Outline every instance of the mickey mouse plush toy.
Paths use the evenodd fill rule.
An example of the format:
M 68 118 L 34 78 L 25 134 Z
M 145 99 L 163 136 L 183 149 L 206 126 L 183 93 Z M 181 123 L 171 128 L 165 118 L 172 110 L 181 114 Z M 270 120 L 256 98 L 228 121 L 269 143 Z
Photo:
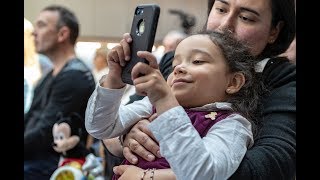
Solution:
M 86 156 L 91 153 L 85 146 L 85 141 L 87 134 L 83 129 L 83 125 L 84 121 L 77 113 L 73 113 L 68 116 L 64 116 L 62 113 L 58 113 L 58 120 L 54 125 L 52 130 L 54 142 L 53 143 L 53 148 L 56 152 L 61 153 L 59 164 L 59 168 L 55 171 L 51 177 L 51 179 L 67 179 L 58 177 L 63 177 L 72 176 L 71 180 L 72 179 L 79 179 L 83 178 L 83 174 L 81 170 L 82 166 L 86 160 Z

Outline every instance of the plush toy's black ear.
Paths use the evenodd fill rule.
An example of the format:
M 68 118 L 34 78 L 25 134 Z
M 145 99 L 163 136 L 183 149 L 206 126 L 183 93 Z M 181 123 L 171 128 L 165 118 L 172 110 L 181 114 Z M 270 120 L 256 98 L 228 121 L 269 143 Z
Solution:
M 63 122 L 64 122 L 70 125 L 71 128 L 72 126 L 70 121 L 70 117 L 66 116 L 64 113 L 60 112 L 58 112 L 57 115 L 57 122 L 55 123 L 59 124 Z
M 74 134 L 80 136 L 81 139 L 83 136 L 82 128 L 83 128 L 84 123 L 84 119 L 77 113 L 74 112 L 69 115 L 70 119 L 70 120 L 72 123 L 73 128 L 72 129 L 72 134 Z
M 63 122 L 64 122 L 65 118 L 64 120 L 64 116 L 63 112 L 58 112 L 56 116 L 57 118 L 57 122 L 55 123 L 59 124 Z
M 73 112 L 70 114 L 70 118 L 73 120 L 74 120 L 75 123 L 77 123 L 77 126 L 80 127 L 81 127 L 81 124 L 84 123 L 84 119 L 77 113 Z
M 82 130 L 84 126 L 84 120 L 78 113 L 74 112 L 73 112 L 69 114 L 65 114 L 61 112 L 57 113 L 57 123 L 59 124 L 63 122 L 68 123 L 71 129 L 71 135 L 76 135 L 82 138 L 86 137 L 85 134 L 87 132 L 83 132 L 83 130 Z

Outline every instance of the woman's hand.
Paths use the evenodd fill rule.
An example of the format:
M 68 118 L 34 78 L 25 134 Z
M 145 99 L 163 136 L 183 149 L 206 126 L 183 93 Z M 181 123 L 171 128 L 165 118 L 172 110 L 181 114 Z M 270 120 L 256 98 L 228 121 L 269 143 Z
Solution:
M 158 143 L 156 142 L 154 137 L 150 131 L 147 127 L 149 123 L 157 117 L 157 114 L 153 114 L 149 119 L 145 119 L 141 120 L 131 128 L 130 132 L 126 135 L 124 141 L 123 146 L 124 146 L 123 150 L 123 154 L 126 159 L 133 164 L 136 164 L 138 161 L 136 154 L 148 161 L 152 161 L 155 159 L 155 155 L 156 156 L 160 158 L 161 157 L 160 153 L 160 149 Z

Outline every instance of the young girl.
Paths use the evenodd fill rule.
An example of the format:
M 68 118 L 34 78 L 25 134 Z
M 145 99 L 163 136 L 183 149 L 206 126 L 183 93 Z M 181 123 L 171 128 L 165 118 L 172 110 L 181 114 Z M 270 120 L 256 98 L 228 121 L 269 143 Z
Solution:
M 258 97 L 259 85 L 254 76 L 254 59 L 242 44 L 236 41 L 227 34 L 215 32 L 205 32 L 188 37 L 180 42 L 176 49 L 173 64 L 173 71 L 166 82 L 159 71 L 155 58 L 148 52 L 138 52 L 138 56 L 148 60 L 149 64 L 139 63 L 132 69 L 132 76 L 137 93 L 148 96 L 141 100 L 125 106 L 119 104 L 126 85 L 121 81 L 121 67 L 125 64 L 122 45 L 116 47 L 108 54 L 108 60 L 110 67 L 109 73 L 93 93 L 88 102 L 85 121 L 87 130 L 91 135 L 99 139 L 111 138 L 126 133 L 130 127 L 143 117 L 148 117 L 156 111 L 158 117 L 150 123 L 149 128 L 160 145 L 160 152 L 163 157 L 151 162 L 140 159 L 136 167 L 132 165 L 127 168 L 125 172 L 117 173 L 124 179 L 141 179 L 145 178 L 168 179 L 174 176 L 178 179 L 226 179 L 232 175 L 238 167 L 246 151 L 253 143 L 252 123 L 248 120 L 253 117 L 250 113 L 254 112 L 258 105 Z M 179 144 L 179 150 L 174 152 L 170 150 L 170 144 Z M 164 169 L 172 168 L 175 175 L 168 173 Z

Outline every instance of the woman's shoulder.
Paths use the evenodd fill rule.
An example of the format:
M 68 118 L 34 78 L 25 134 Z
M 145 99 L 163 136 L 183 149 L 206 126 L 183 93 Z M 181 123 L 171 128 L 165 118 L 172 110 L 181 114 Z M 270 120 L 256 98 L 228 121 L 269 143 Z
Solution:
M 262 79 L 263 77 L 263 82 L 269 93 L 265 94 L 263 98 L 264 100 L 263 106 L 264 112 L 277 112 L 281 111 L 284 112 L 296 112 L 296 65 L 285 58 L 280 57 L 270 59 L 265 68 L 263 72 Z
M 288 60 L 287 58 L 281 57 L 275 57 L 269 59 L 264 68 L 262 73 L 262 77 L 265 85 L 270 86 L 274 88 L 282 86 L 286 84 L 293 83 L 295 84 L 296 80 L 296 65 Z
M 287 58 L 283 57 L 272 57 L 274 58 L 269 58 L 269 59 L 264 68 L 263 73 L 265 74 L 277 71 L 278 72 L 290 72 L 291 74 L 293 71 L 295 75 L 296 68 L 296 64 L 293 63 L 288 60 Z

